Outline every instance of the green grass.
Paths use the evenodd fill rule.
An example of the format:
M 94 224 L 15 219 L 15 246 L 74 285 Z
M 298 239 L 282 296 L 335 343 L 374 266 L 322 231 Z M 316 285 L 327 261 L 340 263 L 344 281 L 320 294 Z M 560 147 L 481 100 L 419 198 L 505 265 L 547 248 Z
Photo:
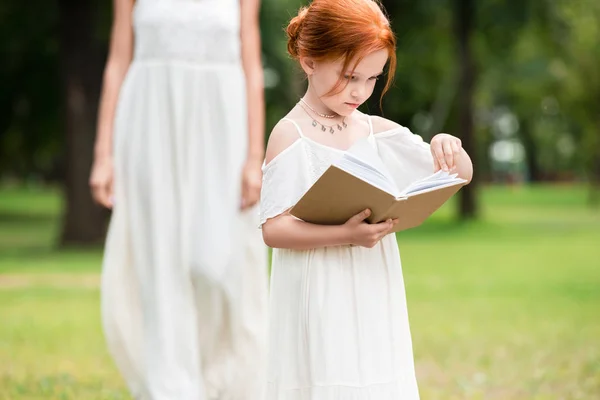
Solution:
M 101 248 L 56 250 L 55 246 L 60 227 L 59 216 L 62 205 L 57 190 L 5 190 L 0 192 L 0 400 L 15 399 L 75 399 L 80 400 L 129 399 L 123 383 L 106 351 L 100 323 L 98 280 L 101 257 Z
M 481 190 L 481 220 L 459 224 L 452 218 L 453 204 L 446 206 L 422 227 L 399 235 L 420 389 L 422 400 L 495 399 L 501 400 L 600 399 L 600 211 L 587 208 L 585 188 L 577 186 L 537 187 L 492 187 Z M 101 249 L 57 251 L 54 247 L 61 205 L 57 191 L 0 190 L 0 395 L 0 399 L 127 399 L 126 390 L 106 352 L 100 326 L 98 278 Z

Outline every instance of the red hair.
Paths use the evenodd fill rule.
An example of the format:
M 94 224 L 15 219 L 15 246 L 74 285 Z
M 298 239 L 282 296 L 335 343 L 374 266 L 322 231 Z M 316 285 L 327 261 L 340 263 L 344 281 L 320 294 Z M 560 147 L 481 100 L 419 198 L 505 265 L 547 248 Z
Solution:
M 356 60 L 353 71 L 361 60 L 371 52 L 384 49 L 388 51 L 389 60 L 387 80 L 382 93 L 382 97 L 391 86 L 396 68 L 396 40 L 389 23 L 378 2 L 374 0 L 314 0 L 310 5 L 299 10 L 298 15 L 291 20 L 286 30 L 288 37 L 288 52 L 296 61 L 301 57 L 309 57 L 317 61 L 332 61 L 340 59 L 344 59 L 343 72 L 349 69 L 351 61 Z M 334 94 L 343 82 L 343 74 L 328 94 Z

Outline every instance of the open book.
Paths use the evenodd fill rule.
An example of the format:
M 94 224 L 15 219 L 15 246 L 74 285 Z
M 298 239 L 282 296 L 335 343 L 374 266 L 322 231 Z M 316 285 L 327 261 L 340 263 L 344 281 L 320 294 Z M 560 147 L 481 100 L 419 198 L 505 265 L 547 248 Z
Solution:
M 343 224 L 352 216 L 367 208 L 371 209 L 371 216 L 366 220 L 372 224 L 391 218 L 398 218 L 399 222 L 395 228 L 395 232 L 418 226 L 439 208 L 464 185 L 466 181 L 444 171 L 439 171 L 421 180 L 414 182 L 402 190 L 397 188 L 394 180 L 377 153 L 368 142 L 361 140 L 353 146 L 318 179 L 290 211 L 292 215 L 307 222 L 326 225 Z

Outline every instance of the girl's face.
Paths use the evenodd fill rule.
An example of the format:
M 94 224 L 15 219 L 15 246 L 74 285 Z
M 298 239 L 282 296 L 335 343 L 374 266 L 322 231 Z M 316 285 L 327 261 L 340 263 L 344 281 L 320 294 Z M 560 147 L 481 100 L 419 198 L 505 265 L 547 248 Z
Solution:
M 381 74 L 388 59 L 388 50 L 382 49 L 373 52 L 364 57 L 352 73 L 351 69 L 343 72 L 343 60 L 314 62 L 309 59 L 302 60 L 302 65 L 309 78 L 310 88 L 326 108 L 342 116 L 348 116 L 372 95 L 376 81 Z M 326 96 L 336 84 L 341 77 L 341 83 L 334 94 Z M 355 62 L 351 62 L 350 67 L 354 66 Z

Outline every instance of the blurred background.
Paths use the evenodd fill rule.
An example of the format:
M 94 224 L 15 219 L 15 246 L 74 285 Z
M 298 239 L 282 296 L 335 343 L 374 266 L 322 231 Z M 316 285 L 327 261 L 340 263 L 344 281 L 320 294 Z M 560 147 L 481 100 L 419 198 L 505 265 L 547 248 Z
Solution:
M 383 0 L 398 38 L 398 63 L 395 84 L 380 106 L 377 92 L 362 111 L 386 116 L 428 139 L 441 130 L 459 136 L 474 162 L 476 179 L 423 226 L 397 235 L 402 255 L 418 378 L 422 399 L 600 399 L 600 0 Z M 88 0 L 5 0 L 0 7 L 0 399 L 129 399 L 124 386 L 105 349 L 99 315 L 99 282 L 102 245 L 109 213 L 92 204 L 88 186 L 100 85 L 107 50 L 112 11 L 110 1 Z M 287 55 L 284 28 L 303 2 L 296 0 L 262 0 L 261 20 L 268 131 L 297 101 L 306 86 L 302 75 Z

